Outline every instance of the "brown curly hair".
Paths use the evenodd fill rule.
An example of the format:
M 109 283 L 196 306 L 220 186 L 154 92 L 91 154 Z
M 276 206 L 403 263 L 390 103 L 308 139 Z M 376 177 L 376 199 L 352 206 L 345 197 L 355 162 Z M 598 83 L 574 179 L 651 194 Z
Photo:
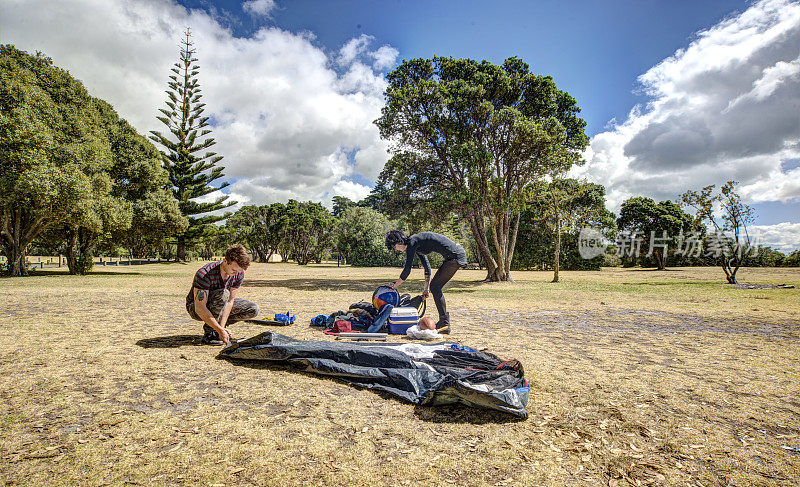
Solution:
M 245 270 L 249 267 L 251 260 L 249 255 L 247 251 L 241 244 L 237 244 L 229 247 L 225 253 L 225 258 L 229 263 L 236 262 L 241 268 Z

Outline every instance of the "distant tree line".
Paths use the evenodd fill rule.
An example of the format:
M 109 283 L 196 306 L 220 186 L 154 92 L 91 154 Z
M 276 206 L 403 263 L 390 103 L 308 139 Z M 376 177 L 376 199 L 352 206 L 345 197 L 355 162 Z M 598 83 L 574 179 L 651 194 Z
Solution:
M 522 211 L 513 270 L 556 270 L 556 254 L 560 252 L 560 268 L 568 270 L 597 270 L 604 266 L 642 266 L 663 269 L 669 266 L 715 266 L 734 256 L 708 254 L 712 244 L 706 227 L 699 218 L 687 214 L 681 206 L 670 201 L 655 202 L 647 197 L 633 197 L 623 202 L 619 218 L 605 208 L 605 190 L 603 186 L 570 178 L 541 183 L 530 190 L 528 201 Z M 368 197 L 358 202 L 339 196 L 333 197 L 333 210 L 329 211 L 319 203 L 290 201 L 286 204 L 274 203 L 270 205 L 241 207 L 225 224 L 223 233 L 227 236 L 223 244 L 242 242 L 250 248 L 258 261 L 268 262 L 278 253 L 283 261 L 294 261 L 302 265 L 334 258 L 354 266 L 402 266 L 403 257 L 387 250 L 384 245 L 385 234 L 393 228 L 411 233 L 422 231 L 437 231 L 462 244 L 471 263 L 485 269 L 486 264 L 466 223 L 454 212 L 442 215 L 410 214 L 394 218 L 391 206 L 395 199 L 381 194 L 383 190 L 377 185 Z M 798 251 L 786 255 L 768 247 L 752 246 L 742 250 L 739 266 L 798 266 Z M 599 230 L 609 241 L 607 252 L 587 260 L 580 255 L 578 245 L 580 230 L 587 227 Z M 617 235 L 641 235 L 637 255 L 618 255 Z M 653 234 L 660 238 L 652 249 L 650 238 Z M 557 229 L 562 233 L 559 249 Z M 437 265 L 438 256 L 432 255 L 433 264 Z

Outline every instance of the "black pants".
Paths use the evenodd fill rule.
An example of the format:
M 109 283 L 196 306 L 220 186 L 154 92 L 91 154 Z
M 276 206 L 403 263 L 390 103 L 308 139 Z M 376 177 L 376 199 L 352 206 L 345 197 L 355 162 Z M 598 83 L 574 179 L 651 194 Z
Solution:
M 430 282 L 430 291 L 433 296 L 440 319 L 442 319 L 447 313 L 446 304 L 442 290 L 445 284 L 453 277 L 457 270 L 461 268 L 461 264 L 456 260 L 447 260 L 440 266 Z
M 253 318 L 258 315 L 259 309 L 256 303 L 240 298 L 235 298 L 233 305 L 226 323 L 226 327 L 231 324 L 240 321 Z M 225 305 L 230 298 L 230 291 L 226 289 L 215 290 L 210 292 L 206 305 L 211 314 L 219 321 Z M 203 321 L 196 312 L 193 301 L 187 304 L 187 311 L 194 320 Z M 210 326 L 204 323 L 203 326 L 204 332 L 215 331 Z

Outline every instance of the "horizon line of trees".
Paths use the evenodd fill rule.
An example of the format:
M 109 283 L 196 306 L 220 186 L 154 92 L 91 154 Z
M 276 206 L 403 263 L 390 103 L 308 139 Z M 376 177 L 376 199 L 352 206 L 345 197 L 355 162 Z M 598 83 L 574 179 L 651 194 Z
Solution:
M 403 256 L 387 251 L 383 244 L 386 233 L 393 228 L 408 232 L 437 231 L 462 244 L 467 251 L 469 263 L 486 266 L 465 222 L 454 213 L 435 221 L 418 213 L 393 219 L 387 207 L 391 200 L 380 197 L 380 188 L 376 187 L 369 196 L 357 203 L 339 195 L 333 198 L 333 210 L 329 211 L 319 203 L 290 200 L 288 204 L 252 205 L 240 208 L 226 223 L 221 248 L 236 241 L 245 244 L 252 252 L 256 261 L 269 262 L 278 253 L 282 262 L 294 261 L 301 265 L 334 258 L 355 266 L 402 266 Z M 714 234 L 677 204 L 668 200 L 657 203 L 646 197 L 633 197 L 623 202 L 621 216 L 617 217 L 604 207 L 604 186 L 569 179 L 544 184 L 558 184 L 562 193 L 575 195 L 562 209 L 560 214 L 562 231 L 561 268 L 568 270 L 597 270 L 604 266 L 635 266 L 663 268 L 670 266 L 718 266 L 722 257 L 688 250 L 685 237 L 693 234 L 703 250 L 709 248 Z M 551 191 L 541 188 L 539 194 L 548 198 L 532 198 L 522 212 L 514 270 L 555 270 L 557 245 L 556 224 L 552 213 L 541 207 L 552 202 Z M 579 234 L 583 227 L 598 229 L 611 243 L 620 232 L 649 232 L 641 241 L 638 255 L 617 256 L 618 246 L 612 243 L 604 253 L 591 259 L 581 257 L 578 247 Z M 799 250 L 786 255 L 768 246 L 743 248 L 739 266 L 798 266 Z M 314 252 L 307 255 L 298 244 L 297 232 L 307 232 Z M 650 231 L 659 236 L 666 231 L 671 238 L 658 242 L 667 246 L 649 248 Z M 438 265 L 438 256 L 433 256 L 433 266 Z

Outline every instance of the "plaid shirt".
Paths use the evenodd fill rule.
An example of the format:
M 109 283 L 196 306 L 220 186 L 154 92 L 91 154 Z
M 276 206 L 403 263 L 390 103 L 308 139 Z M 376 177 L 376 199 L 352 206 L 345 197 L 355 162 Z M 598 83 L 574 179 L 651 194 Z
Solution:
M 230 275 L 224 282 L 221 275 L 221 266 L 222 260 L 216 262 L 212 262 L 205 265 L 198 270 L 194 278 L 192 287 L 209 291 L 224 289 L 235 289 L 240 287 L 244 278 L 244 272 L 240 272 L 232 276 Z M 191 304 L 194 298 L 193 293 L 193 289 L 190 289 L 187 299 L 187 304 Z

